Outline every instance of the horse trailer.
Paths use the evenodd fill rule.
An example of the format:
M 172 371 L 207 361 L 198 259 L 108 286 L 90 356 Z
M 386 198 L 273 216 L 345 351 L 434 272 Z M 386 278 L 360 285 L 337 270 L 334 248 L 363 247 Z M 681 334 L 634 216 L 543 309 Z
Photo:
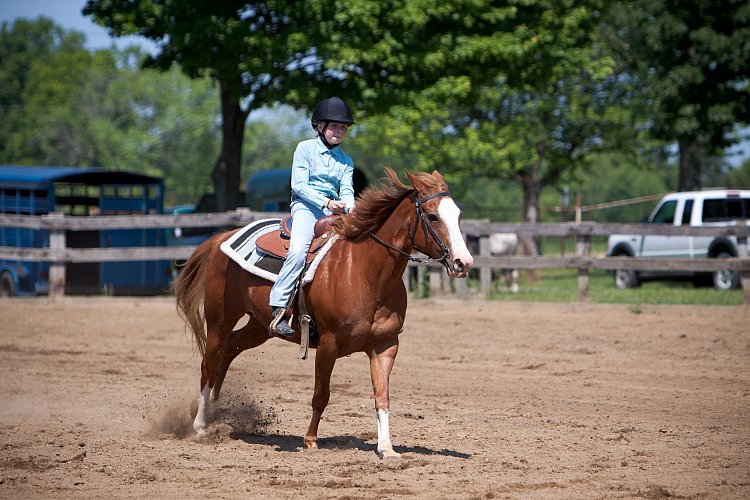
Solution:
M 250 176 L 246 183 L 246 200 L 248 208 L 253 211 L 272 212 L 289 212 L 291 197 L 291 168 L 282 168 L 260 171 Z M 368 186 L 368 181 L 364 172 L 355 167 L 353 175 L 353 188 L 356 197 Z
M 61 213 L 67 216 L 127 215 L 161 214 L 163 210 L 164 187 L 162 179 L 123 171 L 110 171 L 96 168 L 0 166 L 0 214 L 10 214 L 39 216 L 51 213 Z M 66 293 L 76 294 L 147 295 L 163 293 L 168 289 L 171 278 L 171 261 L 141 261 L 66 263 Z M 66 248 L 144 247 L 166 245 L 166 233 L 158 229 L 100 229 L 102 230 L 65 231 Z M 49 263 L 7 260 L 0 260 L 0 296 L 47 294 L 49 286 Z M 0 246 L 27 248 L 49 248 L 49 231 L 2 225 L 0 229 Z

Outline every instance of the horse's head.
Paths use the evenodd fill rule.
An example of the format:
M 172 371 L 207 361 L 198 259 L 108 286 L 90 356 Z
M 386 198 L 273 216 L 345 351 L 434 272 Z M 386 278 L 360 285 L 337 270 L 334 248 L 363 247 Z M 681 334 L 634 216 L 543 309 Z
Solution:
M 416 191 L 416 208 L 418 219 L 413 241 L 415 249 L 442 263 L 451 277 L 465 278 L 474 260 L 467 248 L 459 226 L 461 215 L 461 211 L 452 199 L 446 183 L 441 174 L 436 170 L 431 175 L 406 173 Z

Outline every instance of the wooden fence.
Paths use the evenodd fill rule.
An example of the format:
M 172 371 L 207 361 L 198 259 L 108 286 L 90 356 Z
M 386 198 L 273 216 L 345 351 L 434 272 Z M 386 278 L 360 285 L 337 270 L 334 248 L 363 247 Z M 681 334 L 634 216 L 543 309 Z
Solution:
M 750 304 L 750 262 L 747 245 L 748 225 L 724 227 L 680 227 L 650 224 L 604 224 L 588 222 L 574 223 L 493 223 L 467 219 L 462 224 L 463 232 L 479 239 L 480 252 L 475 257 L 474 268 L 479 269 L 481 294 L 488 296 L 491 290 L 493 269 L 534 269 L 567 268 L 578 269 L 579 299 L 584 302 L 589 301 L 589 269 L 613 270 L 628 269 L 643 271 L 702 271 L 730 270 L 741 272 L 745 304 Z M 65 240 L 65 231 L 126 229 L 220 227 L 240 227 L 256 220 L 272 217 L 281 217 L 287 214 L 254 212 L 242 209 L 226 213 L 129 216 L 66 216 L 59 214 L 28 216 L 0 214 L 0 226 L 24 228 L 50 231 L 50 248 L 32 248 L 0 247 L 0 259 L 27 261 L 46 261 L 50 263 L 49 294 L 53 300 L 63 296 L 65 291 L 65 263 L 141 260 L 183 260 L 188 258 L 196 246 L 135 247 L 121 248 L 67 248 Z M 598 257 L 591 255 L 591 237 L 612 234 L 674 235 L 681 236 L 737 237 L 739 257 L 725 259 L 670 259 Z M 535 237 L 539 236 L 572 237 L 576 242 L 576 255 L 534 256 L 490 256 L 488 235 L 493 233 L 515 233 L 521 236 Z M 438 293 L 443 288 L 440 267 L 434 263 L 430 269 L 430 293 Z M 469 292 L 465 280 L 456 280 L 451 287 L 460 298 L 468 298 Z

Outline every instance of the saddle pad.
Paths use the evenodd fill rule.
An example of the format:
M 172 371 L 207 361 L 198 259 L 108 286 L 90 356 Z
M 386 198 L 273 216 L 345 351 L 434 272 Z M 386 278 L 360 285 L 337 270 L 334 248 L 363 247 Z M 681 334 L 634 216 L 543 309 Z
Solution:
M 240 230 L 220 245 L 222 252 L 250 273 L 273 282 L 278 278 L 277 272 L 264 265 L 262 269 L 260 265 L 260 260 L 276 257 L 263 251 L 257 247 L 257 241 L 260 237 L 279 230 L 281 223 L 281 219 L 263 219 L 249 224 Z M 337 234 L 327 238 L 320 238 L 316 255 L 305 272 L 303 278 L 303 285 L 311 282 L 318 265 L 338 238 Z
M 281 223 L 281 219 L 263 219 L 258 221 L 254 221 L 238 231 L 234 235 L 220 245 L 221 251 L 247 271 L 275 283 L 277 275 L 272 273 L 257 266 L 258 262 L 266 255 L 257 250 L 256 240 L 261 236 L 270 232 L 279 230 Z

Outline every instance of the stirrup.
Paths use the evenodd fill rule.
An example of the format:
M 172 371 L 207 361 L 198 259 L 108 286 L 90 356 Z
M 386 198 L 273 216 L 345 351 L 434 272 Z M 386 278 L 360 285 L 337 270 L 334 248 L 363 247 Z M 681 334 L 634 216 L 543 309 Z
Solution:
M 296 333 L 292 327 L 290 326 L 285 318 L 287 308 L 283 307 L 272 307 L 272 320 L 269 326 L 269 332 L 270 336 L 277 335 L 284 337 L 291 337 Z

